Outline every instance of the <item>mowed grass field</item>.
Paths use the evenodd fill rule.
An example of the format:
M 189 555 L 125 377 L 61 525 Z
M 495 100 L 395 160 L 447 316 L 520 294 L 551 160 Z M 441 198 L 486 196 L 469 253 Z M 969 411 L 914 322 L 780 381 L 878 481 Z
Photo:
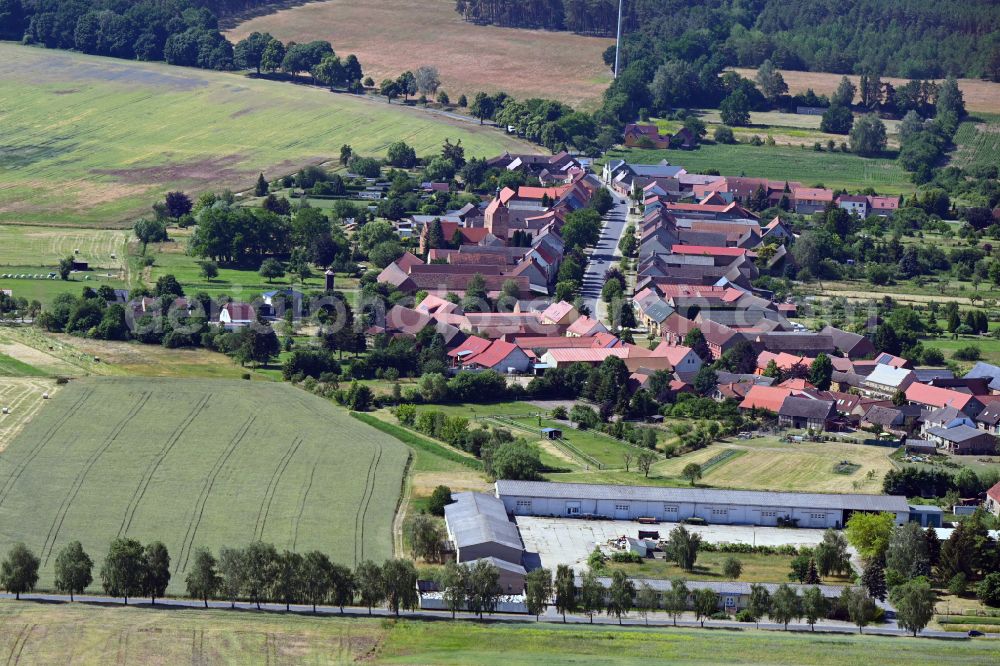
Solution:
M 505 91 L 518 98 L 543 97 L 586 108 L 597 106 L 611 78 L 609 68 L 605 66 L 601 55 L 615 40 L 568 33 L 481 26 L 463 21 L 452 0 L 330 0 L 306 4 L 244 21 L 226 34 L 234 43 L 254 31 L 267 32 L 284 41 L 329 40 L 338 54 L 356 53 L 366 73 L 377 82 L 423 65 L 437 66 L 445 90 L 454 102 L 463 93 L 471 99 L 475 91 Z
M 823 666 L 862 664 L 901 666 L 915 664 L 986 664 L 995 662 L 996 642 L 988 640 L 929 640 L 849 634 L 807 635 L 777 631 L 727 630 L 589 626 L 552 623 L 495 623 L 396 621 L 362 618 L 316 617 L 294 614 L 109 607 L 103 608 L 79 604 L 39 604 L 0 599 L 0 654 L 13 663 L 65 663 L 88 664 L 129 663 L 335 664 L 362 661 L 375 664 L 492 665 L 511 666 L 545 664 L 648 664 L 652 654 L 658 662 L 678 664 L 812 664 Z
M 112 59 L 3 43 L 0 53 L 0 223 L 15 224 L 126 227 L 134 217 L 148 213 L 151 204 L 169 190 L 180 189 L 196 195 L 200 190 L 248 189 L 262 170 L 269 178 L 289 173 L 304 165 L 338 157 L 341 144 L 351 144 L 357 154 L 381 156 L 392 141 L 405 140 L 421 155 L 438 152 L 444 139 L 461 140 L 468 156 L 490 156 L 509 148 L 533 152 L 538 150 L 493 129 L 358 97 L 334 94 L 320 88 L 252 79 L 242 75 Z
M 981 111 L 989 113 L 1000 113 L 1000 83 L 976 79 L 959 79 L 958 83 L 969 111 Z M 781 70 L 781 74 L 788 86 L 790 94 L 797 94 L 811 88 L 818 94 L 831 95 L 836 89 L 843 75 L 839 74 Z M 747 68 L 733 68 L 737 72 L 746 78 L 755 79 L 756 70 Z M 882 83 L 888 82 L 898 86 L 907 83 L 907 79 L 888 77 L 882 77 Z M 857 75 L 849 75 L 848 78 L 857 86 L 861 77 Z
M 679 479 L 684 466 L 692 462 L 704 465 L 725 450 L 730 449 L 741 452 L 709 468 L 699 483 L 708 486 L 757 490 L 868 493 L 881 493 L 882 477 L 894 466 L 889 458 L 890 448 L 835 442 L 811 443 L 783 443 L 774 438 L 761 439 L 715 444 L 695 452 L 660 462 L 654 465 L 651 475 Z M 834 471 L 835 466 L 845 461 L 859 466 L 852 474 L 842 474 Z
M 717 169 L 722 175 L 757 177 L 801 182 L 806 187 L 822 184 L 829 188 L 855 190 L 870 186 L 884 194 L 900 194 L 913 192 L 914 188 L 903 168 L 892 158 L 865 158 L 849 153 L 814 152 L 811 147 L 783 145 L 768 146 L 705 144 L 694 150 L 651 150 L 631 149 L 610 151 L 605 158 L 622 158 L 632 162 L 654 164 L 666 159 L 669 163 L 682 166 L 692 173 L 703 173 L 709 169 Z
M 181 592 L 193 551 L 202 545 L 216 551 L 224 545 L 239 546 L 254 540 L 272 541 L 279 550 L 322 550 L 335 560 L 352 566 L 363 559 L 383 559 L 392 555 L 392 526 L 408 453 L 404 445 L 356 420 L 327 401 L 287 385 L 247 381 L 86 378 L 63 387 L 23 429 L 0 456 L 0 553 L 21 540 L 42 558 L 40 588 L 52 588 L 54 558 L 66 543 L 78 539 L 98 563 L 112 538 L 125 535 L 145 542 L 162 539 L 172 556 L 170 592 Z
M 26 226 L 0 224 L 0 274 L 8 272 L 4 266 L 35 266 L 54 269 L 62 258 L 72 255 L 89 262 L 91 268 L 121 270 L 126 258 L 126 245 L 131 233 L 122 230 L 90 229 Z

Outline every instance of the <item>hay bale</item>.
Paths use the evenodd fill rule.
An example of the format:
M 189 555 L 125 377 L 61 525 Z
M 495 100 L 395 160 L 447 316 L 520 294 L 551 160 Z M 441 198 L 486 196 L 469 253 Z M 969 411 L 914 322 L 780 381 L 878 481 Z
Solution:
M 49 394 L 46 392 L 42 394 L 42 398 L 45 400 L 49 399 Z
M 2 409 L 2 413 L 5 414 L 9 414 L 10 412 L 10 408 L 8 407 L 3 407 Z

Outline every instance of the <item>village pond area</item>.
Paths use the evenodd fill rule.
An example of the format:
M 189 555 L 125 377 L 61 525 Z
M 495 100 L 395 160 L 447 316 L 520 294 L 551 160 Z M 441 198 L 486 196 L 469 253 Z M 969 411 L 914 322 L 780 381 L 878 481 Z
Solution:
M 679 523 L 663 522 L 653 525 L 623 520 L 596 520 L 518 516 L 515 518 L 525 549 L 527 558 L 538 558 L 534 563 L 552 570 L 561 564 L 570 565 L 578 574 L 586 570 L 588 555 L 598 546 L 605 546 L 612 540 L 622 537 L 637 539 L 640 533 L 657 532 L 659 539 L 665 539 Z M 795 529 L 741 525 L 684 525 L 689 531 L 699 534 L 705 543 L 744 543 L 757 546 L 779 546 L 814 547 L 822 541 L 824 529 Z

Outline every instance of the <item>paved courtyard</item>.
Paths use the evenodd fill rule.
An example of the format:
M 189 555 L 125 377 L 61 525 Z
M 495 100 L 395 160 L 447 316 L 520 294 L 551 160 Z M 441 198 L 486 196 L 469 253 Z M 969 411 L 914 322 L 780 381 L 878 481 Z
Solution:
M 632 521 L 594 520 L 519 516 L 515 518 L 527 553 L 537 553 L 541 566 L 554 570 L 558 564 L 568 564 L 578 571 L 585 569 L 587 557 L 597 545 L 622 536 L 637 538 L 639 530 L 648 531 L 658 531 L 660 538 L 665 538 L 678 523 L 661 522 L 657 525 L 645 525 Z M 768 527 L 725 525 L 694 526 L 685 525 L 687 529 L 700 535 L 708 543 L 746 543 L 756 545 L 781 545 L 814 546 L 822 541 L 823 529 L 787 529 Z

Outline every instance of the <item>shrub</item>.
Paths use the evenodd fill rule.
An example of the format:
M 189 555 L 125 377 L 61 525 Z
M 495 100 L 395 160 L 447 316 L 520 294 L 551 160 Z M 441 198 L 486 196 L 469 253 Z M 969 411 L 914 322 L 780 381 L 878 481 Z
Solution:
M 739 622 L 746 622 L 751 623 L 755 622 L 757 618 L 755 618 L 751 612 L 747 609 L 743 609 L 735 615 L 735 620 Z
M 633 551 L 616 551 L 611 556 L 611 561 L 619 563 L 641 563 L 642 559 L 640 555 Z
M 977 597 L 980 601 L 986 605 L 996 607 L 1000 607 L 1000 573 L 993 572 L 989 574 L 978 584 L 976 589 Z
M 722 144 L 731 144 L 735 143 L 735 138 L 732 129 L 728 127 L 719 125 L 715 128 L 713 136 L 715 141 Z
M 970 345 L 957 349 L 952 355 L 954 359 L 964 361 L 977 361 L 981 359 L 982 355 L 980 348 L 975 345 Z

